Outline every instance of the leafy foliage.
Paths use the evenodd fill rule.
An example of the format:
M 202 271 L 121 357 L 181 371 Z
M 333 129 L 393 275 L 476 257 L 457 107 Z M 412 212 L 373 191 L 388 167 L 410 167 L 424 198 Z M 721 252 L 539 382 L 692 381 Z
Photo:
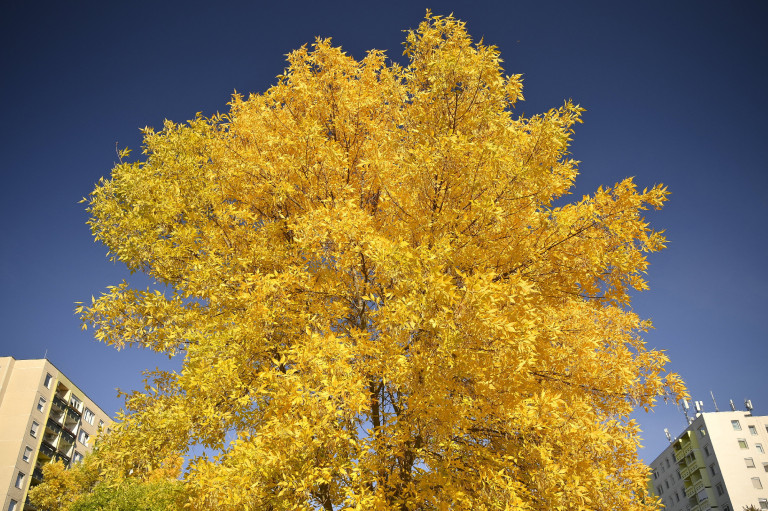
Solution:
M 70 507 L 68 511 L 171 511 L 183 508 L 181 481 L 162 480 L 162 481 L 145 482 L 134 479 L 128 479 L 116 486 L 101 484 L 95 487 L 93 491 L 83 496 Z
M 60 461 L 43 465 L 43 482 L 30 490 L 29 495 L 31 502 L 39 509 L 46 511 L 161 511 L 179 509 L 183 506 L 185 499 L 182 483 L 179 479 L 183 460 L 179 456 L 163 461 L 156 469 L 144 472 L 138 477 L 104 480 L 100 469 L 109 453 L 97 447 L 94 451 L 86 455 L 82 461 L 67 469 Z
M 30 489 L 28 496 L 33 504 L 39 509 L 50 511 L 70 511 L 73 502 L 77 500 L 80 496 L 91 491 L 98 481 L 98 470 L 94 462 L 95 456 L 88 455 L 81 462 L 68 471 L 63 463 L 59 461 L 43 465 L 42 469 L 44 482 Z
M 647 468 L 637 460 L 638 426 L 627 417 L 635 407 L 650 407 L 659 396 L 686 393 L 677 375 L 665 373 L 666 355 L 646 348 L 639 334 L 651 326 L 631 311 L 629 291 L 645 289 L 646 254 L 663 248 L 664 238 L 641 217 L 644 208 L 661 208 L 668 193 L 662 185 L 639 192 L 631 178 L 567 204 L 564 199 L 577 176 L 576 162 L 568 158 L 568 143 L 583 109 L 571 103 L 530 118 L 513 115 L 514 104 L 523 98 L 520 75 L 504 76 L 497 48 L 471 42 L 462 21 L 430 15 L 406 37 L 404 67 L 388 63 L 382 51 L 371 51 L 359 62 L 324 40 L 290 53 L 285 74 L 266 93 L 233 97 L 228 113 L 144 131 L 143 160 L 119 163 L 89 196 L 90 229 L 118 261 L 155 279 L 161 290 L 137 290 L 122 282 L 79 312 L 99 339 L 118 348 L 137 346 L 184 358 L 181 371 L 150 373 L 145 390 L 128 396 L 126 414 L 102 447 L 112 454 L 102 468 L 107 479 L 152 471 L 165 459 L 199 444 L 217 453 L 195 457 L 186 469 L 185 482 L 193 509 L 656 509 L 656 503 L 643 503 Z

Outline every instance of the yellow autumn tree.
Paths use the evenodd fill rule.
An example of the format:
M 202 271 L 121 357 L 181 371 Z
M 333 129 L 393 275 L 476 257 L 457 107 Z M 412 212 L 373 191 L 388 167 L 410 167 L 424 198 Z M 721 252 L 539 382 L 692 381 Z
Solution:
M 117 260 L 155 280 L 157 287 L 139 291 L 122 282 L 79 311 L 98 339 L 118 348 L 140 346 L 181 358 L 181 370 L 148 375 L 146 389 L 128 396 L 125 415 L 101 448 L 112 453 L 103 471 L 106 477 L 154 470 L 163 460 L 199 445 L 211 453 L 191 459 L 184 476 L 191 509 L 388 509 L 645 510 L 657 507 L 645 494 L 647 468 L 637 460 L 638 426 L 628 418 L 633 409 L 650 407 L 659 396 L 685 394 L 678 376 L 665 373 L 666 355 L 646 348 L 640 334 L 650 326 L 631 311 L 629 291 L 645 289 L 646 254 L 663 248 L 664 238 L 643 220 L 642 210 L 661 207 L 668 193 L 662 185 L 640 192 L 630 178 L 574 202 L 564 201 L 578 173 L 567 146 L 582 109 L 570 102 L 533 118 L 514 114 L 514 105 L 523 98 L 520 75 L 504 76 L 497 48 L 472 41 L 460 20 L 431 15 L 406 37 L 404 67 L 389 62 L 379 50 L 358 61 L 323 39 L 289 54 L 287 70 L 266 93 L 232 97 L 228 113 L 144 131 L 143 159 L 119 163 L 87 199 L 91 230 Z
M 97 443 L 95 450 L 85 456 L 82 461 L 74 464 L 69 468 L 59 461 L 46 464 L 42 466 L 43 482 L 29 489 L 29 497 L 32 505 L 43 511 L 120 511 L 129 509 L 133 511 L 164 511 L 178 509 L 184 505 L 183 485 L 179 479 L 183 463 L 182 457 L 178 456 L 156 463 L 152 469 L 141 471 L 136 477 L 114 478 L 114 471 L 109 475 L 113 477 L 103 478 L 101 469 L 105 461 L 105 456 L 112 456 L 115 452 L 104 452 Z

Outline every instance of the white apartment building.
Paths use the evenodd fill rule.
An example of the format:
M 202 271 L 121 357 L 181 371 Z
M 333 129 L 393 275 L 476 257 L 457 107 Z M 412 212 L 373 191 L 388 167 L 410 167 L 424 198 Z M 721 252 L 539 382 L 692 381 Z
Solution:
M 18 511 L 34 509 L 27 502 L 27 493 L 30 487 L 42 481 L 42 465 L 58 459 L 68 466 L 79 461 L 92 447 L 100 431 L 108 429 L 112 422 L 108 415 L 93 402 L 52 364 L 47 359 L 27 360 L 16 360 L 12 357 L 0 357 L 0 497 L 1 511 Z
M 698 413 L 689 425 L 650 465 L 652 473 L 649 483 L 651 491 L 662 499 L 666 511 L 702 511 L 707 510 L 742 511 L 744 507 L 752 505 L 761 510 L 768 510 L 768 420 L 768 416 L 755 416 L 748 410 Z

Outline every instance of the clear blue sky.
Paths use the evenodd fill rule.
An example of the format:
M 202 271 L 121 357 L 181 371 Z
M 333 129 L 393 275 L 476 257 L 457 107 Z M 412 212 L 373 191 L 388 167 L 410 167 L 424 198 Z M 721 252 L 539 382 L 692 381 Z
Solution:
M 666 350 L 695 397 L 711 412 L 710 389 L 723 409 L 730 397 L 743 408 L 744 397 L 752 398 L 756 413 L 768 414 L 766 323 L 768 319 L 768 156 L 768 3 L 764 1 L 588 2 L 561 1 L 413 2 L 158 2 L 17 2 L 5 4 L 0 15 L 2 118 L 0 278 L 0 354 L 23 359 L 45 355 L 110 413 L 122 406 L 114 390 L 138 388 L 141 369 L 169 364 L 161 357 L 143 351 L 116 352 L 80 330 L 73 305 L 122 280 L 127 272 L 105 259 L 105 248 L 92 242 L 81 200 L 101 176 L 108 176 L 116 158 L 114 146 L 140 148 L 139 128 L 224 110 L 232 92 L 264 91 L 284 68 L 284 54 L 319 36 L 328 36 L 358 58 L 369 48 L 387 49 L 391 58 L 400 59 L 404 29 L 417 27 L 427 8 L 465 20 L 474 38 L 499 46 L 507 73 L 524 73 L 526 100 L 518 110 L 533 115 L 571 98 L 588 110 L 577 129 L 571 153 L 582 162 L 574 198 L 633 175 L 641 187 L 665 182 L 673 194 L 666 209 L 649 217 L 655 228 L 666 229 L 670 248 L 652 257 L 649 275 L 651 290 L 638 296 L 633 308 L 657 327 L 645 337 L 651 346 Z M 636 414 L 646 438 L 642 456 L 649 462 L 665 446 L 663 427 L 677 434 L 686 424 L 675 406 L 660 406 L 651 414 Z

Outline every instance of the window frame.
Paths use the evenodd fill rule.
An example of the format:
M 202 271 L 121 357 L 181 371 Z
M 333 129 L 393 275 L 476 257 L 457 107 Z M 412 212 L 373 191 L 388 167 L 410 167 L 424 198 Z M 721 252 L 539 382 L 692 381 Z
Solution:
M 28 445 L 26 445 L 24 451 L 22 455 L 22 460 L 28 463 L 30 462 L 31 456 L 33 452 L 33 448 Z
M 742 431 L 742 428 L 739 420 L 731 420 L 731 424 L 734 431 Z
M 22 472 L 18 470 L 16 477 L 16 479 L 14 483 L 15 488 L 19 489 L 23 489 L 24 484 L 26 475 Z
M 33 438 L 37 438 L 39 431 L 40 424 L 36 421 L 33 420 L 30 429 L 29 433 Z

